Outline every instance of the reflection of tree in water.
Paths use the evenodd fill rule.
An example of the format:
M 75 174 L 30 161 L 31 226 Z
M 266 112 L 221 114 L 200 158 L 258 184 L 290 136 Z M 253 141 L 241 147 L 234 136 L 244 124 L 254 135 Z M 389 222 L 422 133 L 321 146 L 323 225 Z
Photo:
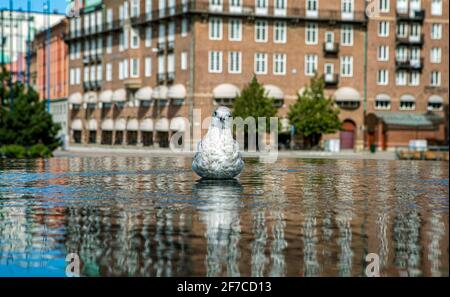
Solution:
M 198 211 L 201 218 L 206 227 L 207 253 L 205 263 L 207 271 L 207 276 L 239 276 L 240 273 L 238 265 L 240 254 L 238 246 L 241 229 L 240 224 L 239 207 L 240 199 L 243 189 L 237 180 L 201 180 L 195 184 L 194 193 L 202 200 L 202 204 L 198 207 Z

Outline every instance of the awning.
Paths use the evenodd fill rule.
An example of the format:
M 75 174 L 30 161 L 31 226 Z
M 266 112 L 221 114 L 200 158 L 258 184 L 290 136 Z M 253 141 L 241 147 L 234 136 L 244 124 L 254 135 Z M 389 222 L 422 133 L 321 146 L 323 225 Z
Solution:
M 266 93 L 268 97 L 278 100 L 280 100 L 284 99 L 284 94 L 280 88 L 274 85 L 264 85 L 264 88 Z
M 360 101 L 361 99 L 359 92 L 353 88 L 349 87 L 341 87 L 334 93 L 334 97 L 333 95 L 335 101 L 351 101 L 355 102 L 356 101 Z
M 429 113 L 421 114 L 415 113 L 381 112 L 376 112 L 375 115 L 382 121 L 387 125 L 401 126 L 416 127 L 433 127 L 437 123 L 442 122 L 443 118 L 435 114 Z
M 400 97 L 400 101 L 405 102 L 415 102 L 415 97 L 412 95 L 407 94 L 403 95 Z
M 442 104 L 443 102 L 443 98 L 440 96 L 436 95 L 432 95 L 431 97 L 430 95 L 428 102 L 431 103 L 438 103 Z
M 84 103 L 97 103 L 97 93 L 95 92 L 88 92 L 84 94 L 83 99 Z
M 92 131 L 96 131 L 98 127 L 97 122 L 95 119 L 90 119 L 87 123 L 87 130 Z
M 169 122 L 167 118 L 162 118 L 158 120 L 155 125 L 155 130 L 157 131 L 164 132 L 168 132 L 169 130 Z
M 106 119 L 102 122 L 101 129 L 104 131 L 110 131 L 114 130 L 114 123 L 112 119 Z
M 176 117 L 172 119 L 170 123 L 170 130 L 175 131 L 183 132 L 187 130 L 188 126 L 188 120 L 182 117 Z
M 139 128 L 139 124 L 137 119 L 131 119 L 127 121 L 126 130 L 129 131 L 137 131 Z
M 102 92 L 99 97 L 99 101 L 103 103 L 110 103 L 112 102 L 113 92 L 114 91 L 108 90 Z
M 76 119 L 74 120 L 73 120 L 71 124 L 71 128 L 72 130 L 81 131 L 83 130 L 83 125 L 81 119 Z
M 112 101 L 117 102 L 125 102 L 126 100 L 126 95 L 127 97 L 126 90 L 124 89 L 117 89 L 113 94 Z
M 391 99 L 389 95 L 385 94 L 380 94 L 376 95 L 375 99 L 379 101 L 391 101 Z
M 167 96 L 168 98 L 173 99 L 185 99 L 186 97 L 186 88 L 181 84 L 177 84 L 172 86 L 168 89 Z
M 152 100 L 152 96 L 153 90 L 151 87 L 145 87 L 141 88 L 137 91 L 135 96 L 137 100 L 148 101 Z
M 152 97 L 155 99 L 166 99 L 168 98 L 167 94 L 168 92 L 168 88 L 165 86 L 158 86 L 153 90 Z
M 117 119 L 114 123 L 114 129 L 118 131 L 122 131 L 126 130 L 126 120 L 124 119 Z
M 69 99 L 69 103 L 72 104 L 82 104 L 82 97 L 81 93 L 77 92 L 78 93 L 75 93 L 71 95 L 70 95 Z
M 147 119 L 143 119 L 140 123 L 140 130 L 144 132 L 153 132 L 153 120 L 148 118 Z
M 224 83 L 226 84 L 221 84 L 214 88 L 213 93 L 213 97 L 216 99 L 233 99 L 240 95 L 240 91 L 238 87 L 232 84 L 230 84 Z

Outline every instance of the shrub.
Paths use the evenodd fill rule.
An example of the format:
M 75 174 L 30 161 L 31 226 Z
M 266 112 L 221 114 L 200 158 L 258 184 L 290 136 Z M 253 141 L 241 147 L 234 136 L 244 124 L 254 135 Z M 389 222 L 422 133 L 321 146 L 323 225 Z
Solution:
M 6 145 L 0 148 L 0 154 L 8 158 L 22 159 L 27 157 L 27 153 L 26 149 L 22 146 L 18 145 Z
M 42 144 L 38 144 L 31 146 L 28 150 L 28 157 L 33 158 L 45 158 L 52 157 L 52 153 L 49 148 Z

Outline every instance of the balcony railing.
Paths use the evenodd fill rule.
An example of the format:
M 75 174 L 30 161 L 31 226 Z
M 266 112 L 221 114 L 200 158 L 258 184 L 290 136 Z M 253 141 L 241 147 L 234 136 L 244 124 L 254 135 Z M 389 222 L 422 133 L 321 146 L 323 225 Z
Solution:
M 397 14 L 397 20 L 402 21 L 406 21 L 423 22 L 425 17 L 425 10 L 421 9 L 422 10 L 397 10 L 396 16 Z
M 424 35 L 423 33 L 418 35 L 401 36 L 397 36 L 396 39 L 398 45 L 416 45 L 420 46 L 423 45 L 424 41 Z
M 339 75 L 335 73 L 328 73 L 324 75 L 324 78 L 326 85 L 337 85 L 339 81 Z
M 339 43 L 335 42 L 324 42 L 323 47 L 325 53 L 328 54 L 337 54 L 339 51 Z
M 399 70 L 416 70 L 421 71 L 423 67 L 423 58 L 416 58 L 414 59 L 397 59 L 396 62 L 396 68 Z
M 365 11 L 360 11 L 344 12 L 340 10 L 319 10 L 317 16 L 304 8 L 296 7 L 290 7 L 283 9 L 279 9 L 272 6 L 268 6 L 262 10 L 254 5 L 244 5 L 237 7 L 233 7 L 225 4 L 222 9 L 211 9 L 209 1 L 192 1 L 185 3 L 162 9 L 157 9 L 147 12 L 143 12 L 137 17 L 130 18 L 130 22 L 132 26 L 144 25 L 149 22 L 158 21 L 187 14 L 207 15 L 208 14 L 226 16 L 239 16 L 252 18 L 256 17 L 297 21 L 313 19 L 318 21 L 333 22 L 367 23 L 367 19 Z M 105 33 L 111 31 L 121 30 L 125 20 L 116 19 L 111 22 L 104 21 L 81 32 L 80 36 L 74 35 L 70 35 L 69 39 L 73 39 L 91 35 Z M 418 19 L 423 18 L 424 13 L 417 13 L 412 19 Z M 405 14 L 409 19 L 411 18 L 411 14 Z

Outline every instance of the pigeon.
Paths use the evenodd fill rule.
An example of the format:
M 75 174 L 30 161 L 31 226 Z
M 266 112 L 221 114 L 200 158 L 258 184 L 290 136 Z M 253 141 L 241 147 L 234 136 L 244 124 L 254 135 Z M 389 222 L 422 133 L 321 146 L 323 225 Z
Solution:
M 201 177 L 205 179 L 231 179 L 240 174 L 244 167 L 241 153 L 239 151 L 239 145 L 237 141 L 233 139 L 232 130 L 232 118 L 231 111 L 226 107 L 220 106 L 213 113 L 210 126 L 208 131 L 204 138 L 198 143 L 197 150 L 193 160 L 192 167 L 193 171 Z

